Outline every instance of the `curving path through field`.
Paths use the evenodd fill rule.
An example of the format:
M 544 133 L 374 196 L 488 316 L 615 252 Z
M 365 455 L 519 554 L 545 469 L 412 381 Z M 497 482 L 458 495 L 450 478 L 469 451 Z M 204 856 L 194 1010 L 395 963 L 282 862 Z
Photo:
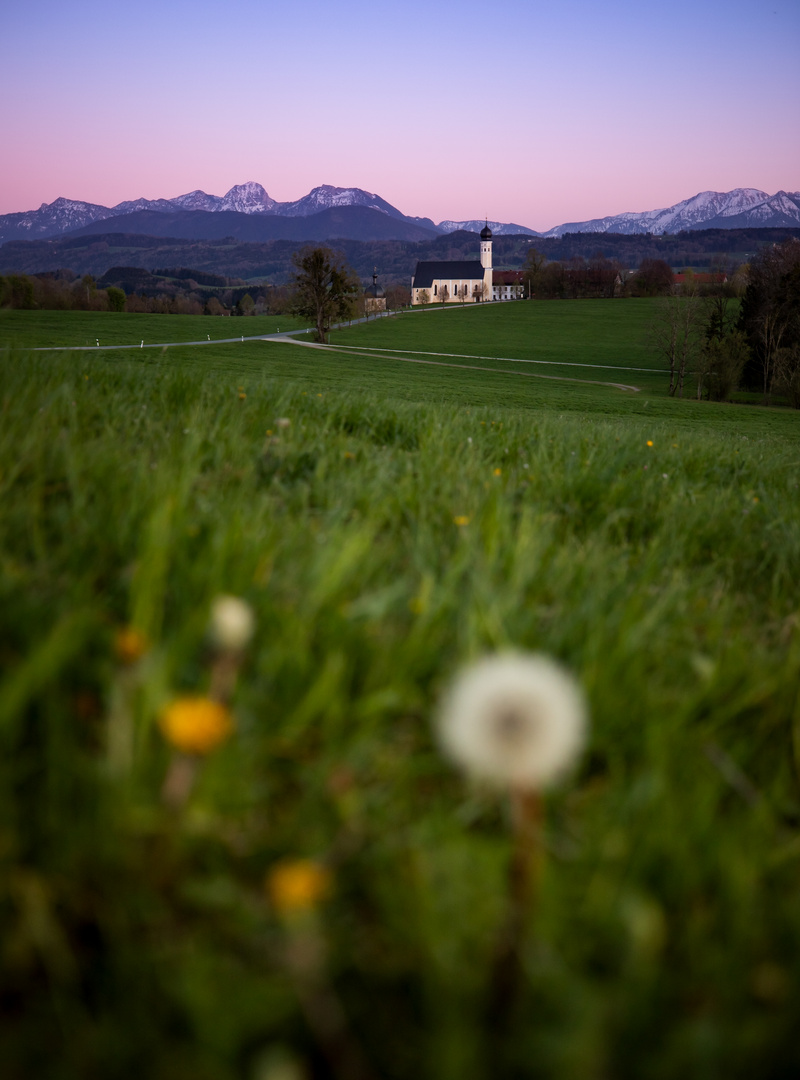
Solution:
M 292 344 L 366 359 L 365 354 L 384 354 L 383 358 L 405 363 L 449 367 L 509 376 L 524 377 L 610 387 L 625 392 L 639 393 L 640 387 L 616 382 L 530 372 L 509 371 L 472 364 L 453 363 L 446 360 L 419 358 L 424 357 L 444 357 L 454 359 L 474 359 L 468 354 L 437 353 L 418 350 L 392 350 L 361 346 L 339 346 L 325 345 L 298 339 L 297 335 L 311 333 L 313 328 L 263 335 L 241 336 L 191 341 L 129 344 L 36 347 L 30 351 L 71 351 L 90 352 L 189 347 L 262 341 Z M 651 373 L 650 369 L 638 369 L 581 363 L 484 356 L 478 355 L 473 358 L 508 362 L 630 371 Z M 336 325 L 330 329 L 341 329 L 388 316 L 393 313 L 386 312 Z M 397 355 L 397 353 L 411 353 L 416 355 Z
M 456 368 L 472 371 L 479 371 L 514 377 L 523 377 L 611 387 L 626 392 L 641 392 L 641 387 L 614 382 L 530 372 L 504 371 L 500 369 L 470 364 L 463 364 L 398 355 L 394 355 L 392 350 L 383 350 L 369 348 L 368 352 L 390 353 L 382 358 L 400 362 Z M 361 347 L 343 347 L 296 340 L 288 334 L 273 336 L 268 340 L 279 341 L 304 347 L 339 353 L 355 357 L 365 358 Z M 553 361 L 528 361 L 510 360 L 510 362 L 552 363 L 561 366 L 602 366 L 592 365 L 563 364 Z M 449 356 L 466 358 L 466 354 L 425 353 L 426 356 Z M 476 357 L 482 359 L 507 360 L 501 357 Z M 396 350 L 400 352 L 414 352 L 417 350 Z M 631 370 L 621 368 L 617 370 Z

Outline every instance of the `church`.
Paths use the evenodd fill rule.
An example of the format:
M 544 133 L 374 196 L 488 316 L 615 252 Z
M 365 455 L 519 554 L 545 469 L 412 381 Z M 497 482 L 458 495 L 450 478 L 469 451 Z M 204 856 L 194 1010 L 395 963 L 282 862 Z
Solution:
M 492 233 L 487 223 L 480 233 L 480 259 L 469 261 L 419 261 L 412 278 L 411 291 L 411 305 L 457 302 L 477 302 L 488 301 L 493 298 L 492 246 Z

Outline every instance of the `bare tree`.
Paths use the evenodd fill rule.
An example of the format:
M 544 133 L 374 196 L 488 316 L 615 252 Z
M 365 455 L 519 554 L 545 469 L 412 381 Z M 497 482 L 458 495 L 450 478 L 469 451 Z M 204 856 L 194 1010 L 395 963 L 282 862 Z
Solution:
M 739 330 L 730 330 L 725 333 L 708 338 L 699 351 L 697 369 L 697 397 L 699 401 L 705 392 L 709 400 L 718 401 L 727 401 L 740 382 L 743 370 L 749 354 L 746 336 Z
M 800 343 L 795 342 L 793 345 L 779 349 L 775 357 L 774 366 L 774 385 L 777 390 L 787 396 L 793 408 L 800 409 Z
M 428 305 L 431 299 L 429 291 L 425 289 L 423 289 L 418 292 L 417 300 L 419 305 L 424 307 Z
M 542 270 L 546 262 L 546 257 L 534 247 L 530 247 L 527 253 L 525 262 L 523 266 L 523 281 L 527 289 L 529 298 L 533 297 L 536 293 L 538 289 Z
M 698 356 L 701 343 L 701 310 L 698 297 L 694 295 L 684 296 L 672 295 L 659 301 L 657 313 L 650 327 L 650 343 L 655 352 L 667 362 L 670 374 L 669 395 L 683 397 L 684 383 L 691 364 Z

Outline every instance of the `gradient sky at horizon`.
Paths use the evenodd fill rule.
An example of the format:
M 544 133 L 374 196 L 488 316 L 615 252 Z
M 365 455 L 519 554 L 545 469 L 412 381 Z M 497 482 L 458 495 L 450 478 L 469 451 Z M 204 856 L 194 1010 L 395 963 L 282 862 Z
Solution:
M 258 180 L 278 201 L 296 200 L 316 185 L 356 186 L 379 194 L 407 214 L 459 220 L 485 216 L 544 230 L 562 222 L 671 205 L 700 191 L 752 186 L 769 192 L 800 189 L 800 2 L 796 0 L 680 0 L 669 5 L 627 0 L 600 5 L 596 0 L 530 0 L 506 5 L 454 0 L 410 8 L 355 0 L 284 2 L 245 0 L 226 6 L 203 0 L 117 5 L 79 0 L 32 0 L 0 14 L 0 87 L 5 105 L 0 118 L 0 213 L 30 210 L 61 196 L 109 205 L 128 199 L 170 197 L 198 188 L 217 195 L 246 180 Z

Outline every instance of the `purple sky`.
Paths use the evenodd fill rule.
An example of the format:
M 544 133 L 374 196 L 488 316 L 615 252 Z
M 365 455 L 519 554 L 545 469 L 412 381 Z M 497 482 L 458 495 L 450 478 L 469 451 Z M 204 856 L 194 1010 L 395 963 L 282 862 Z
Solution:
M 486 216 L 543 230 L 566 221 L 670 205 L 703 190 L 753 186 L 769 192 L 800 189 L 800 3 L 796 0 L 700 0 L 656 4 L 648 0 L 520 0 L 509 4 L 448 0 L 415 7 L 354 0 L 220 4 L 202 0 L 127 4 L 30 0 L 7 7 L 0 24 L 0 87 L 4 104 L 0 120 L 0 213 L 32 209 L 59 196 L 111 205 L 125 199 L 171 197 L 198 188 L 217 195 L 246 180 L 260 181 L 274 199 L 294 200 L 322 182 L 376 191 L 405 213 L 458 220 Z

